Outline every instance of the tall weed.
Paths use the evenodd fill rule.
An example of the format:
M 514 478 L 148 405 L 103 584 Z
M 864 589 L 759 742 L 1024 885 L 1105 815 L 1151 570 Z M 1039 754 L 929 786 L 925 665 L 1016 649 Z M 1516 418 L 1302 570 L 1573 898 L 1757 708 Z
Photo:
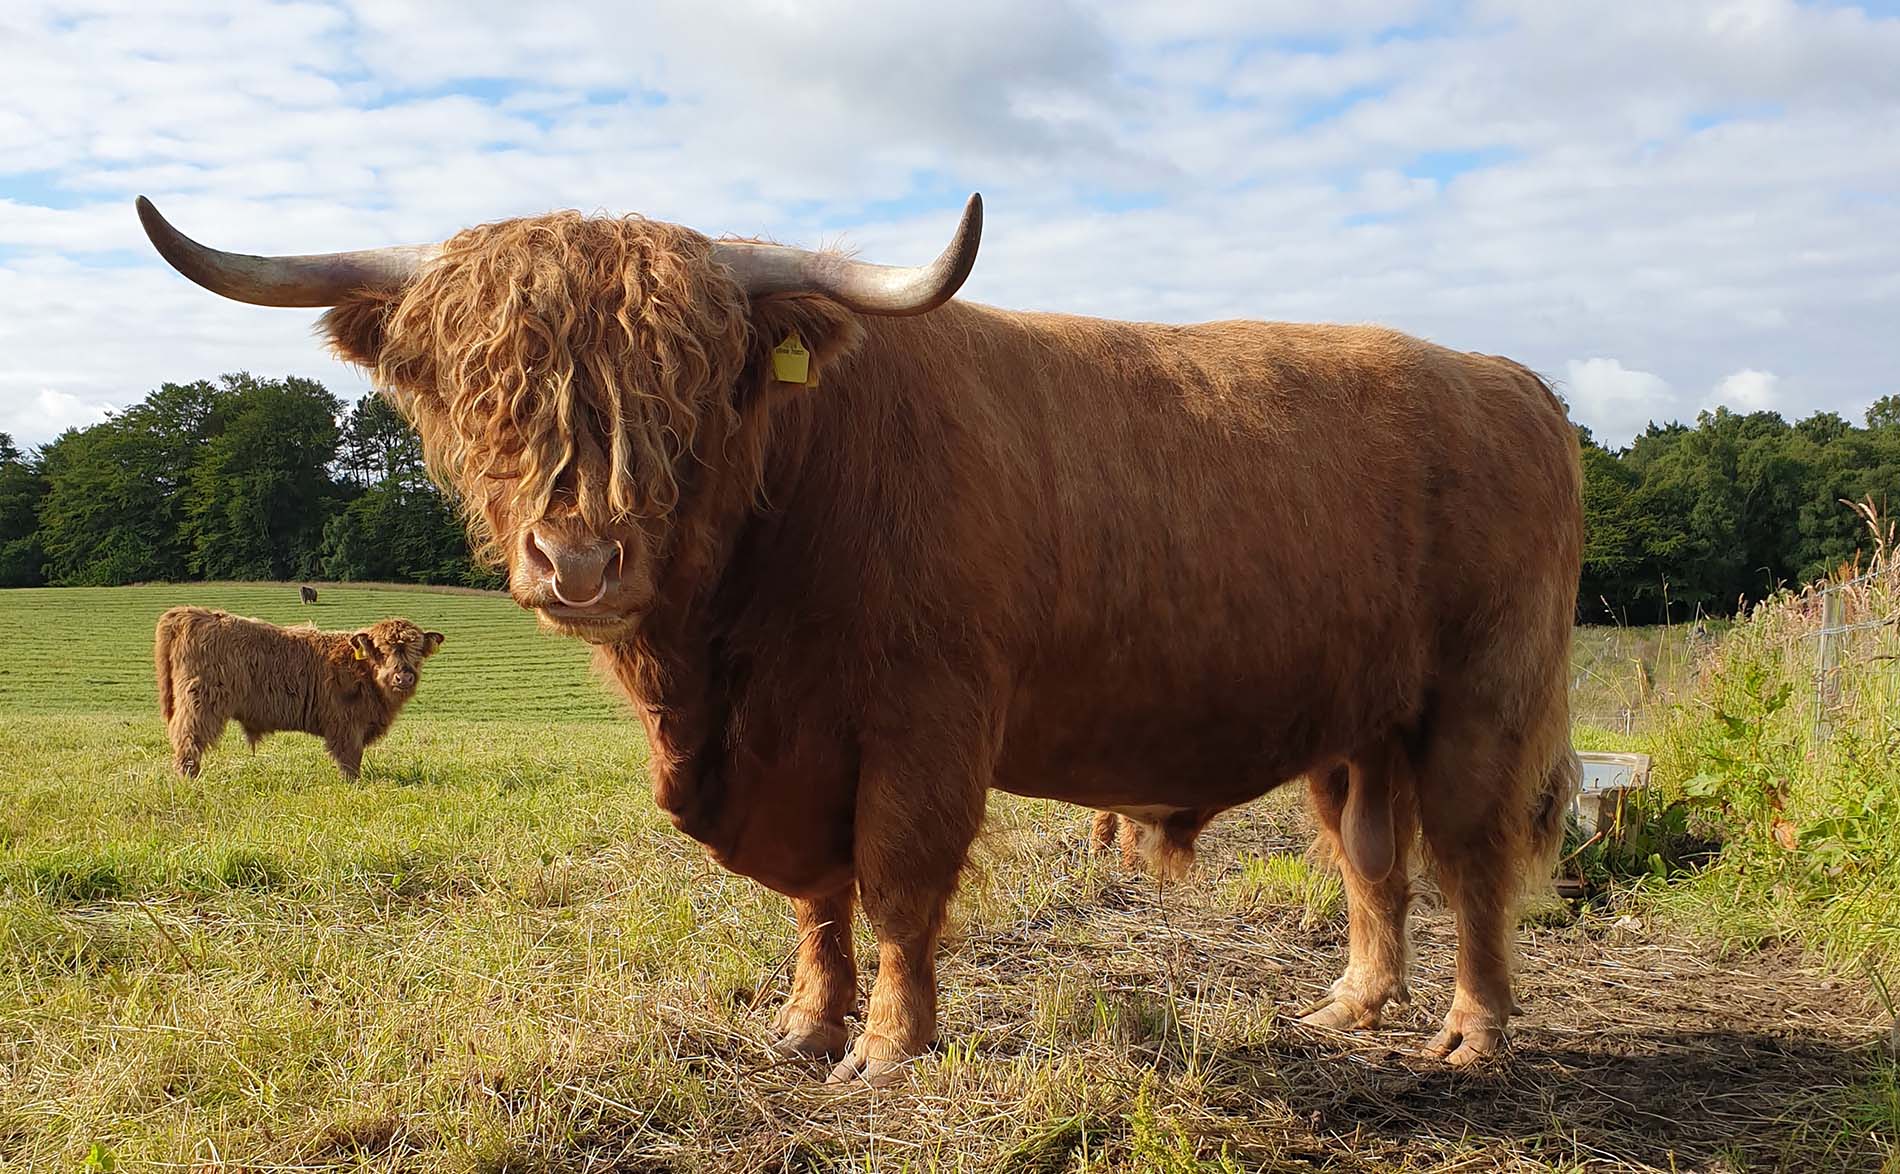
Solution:
M 1787 938 L 1818 947 L 1837 965 L 1864 970 L 1889 987 L 1900 975 L 1900 708 L 1896 706 L 1894 674 L 1900 653 L 1893 622 L 1900 617 L 1900 552 L 1894 548 L 1894 530 L 1869 502 L 1856 507 L 1872 532 L 1875 550 L 1868 565 L 1846 565 L 1826 581 L 1771 597 L 1739 619 L 1704 663 L 1692 698 L 1670 710 L 1657 732 L 1655 778 L 1725 843 L 1711 867 L 1660 899 L 1690 902 L 1723 915 L 1715 920 L 1739 937 Z M 1841 602 L 1835 617 L 1841 651 L 1824 690 L 1817 678 L 1825 596 L 1831 590 Z

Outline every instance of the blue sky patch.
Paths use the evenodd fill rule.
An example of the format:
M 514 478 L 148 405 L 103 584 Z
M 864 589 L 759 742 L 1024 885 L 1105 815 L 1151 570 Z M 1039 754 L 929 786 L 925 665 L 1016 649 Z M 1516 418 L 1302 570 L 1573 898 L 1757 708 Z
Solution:
M 1522 157 L 1522 152 L 1508 147 L 1448 150 L 1425 152 L 1415 156 L 1402 169 L 1403 173 L 1414 178 L 1429 178 L 1443 184 L 1460 175 L 1513 161 Z

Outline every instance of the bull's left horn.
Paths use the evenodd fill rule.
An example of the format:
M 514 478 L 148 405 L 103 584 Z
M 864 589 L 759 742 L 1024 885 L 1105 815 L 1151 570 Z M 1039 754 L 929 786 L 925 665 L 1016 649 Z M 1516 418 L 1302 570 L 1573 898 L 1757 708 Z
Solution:
M 241 302 L 274 307 L 324 307 L 338 305 L 355 291 L 395 289 L 406 283 L 441 250 L 439 245 L 400 246 L 338 253 L 271 257 L 223 252 L 200 244 L 175 229 L 144 196 L 137 197 L 136 206 L 144 230 L 159 253 L 180 273 L 215 293 Z
M 810 292 L 822 294 L 860 313 L 883 316 L 921 315 L 951 299 L 967 278 L 976 259 L 982 228 L 981 194 L 971 194 L 951 243 L 931 264 L 917 267 L 886 266 L 857 261 L 839 254 L 749 242 L 723 241 L 714 243 L 714 258 L 729 267 L 748 293 L 754 296 L 785 292 Z

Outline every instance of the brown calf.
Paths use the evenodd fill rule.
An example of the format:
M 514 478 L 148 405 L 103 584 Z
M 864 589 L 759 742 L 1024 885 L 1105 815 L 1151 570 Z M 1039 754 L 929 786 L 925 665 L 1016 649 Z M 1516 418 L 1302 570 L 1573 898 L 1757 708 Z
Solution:
M 383 736 L 419 685 L 420 663 L 444 643 L 443 633 L 423 630 L 407 619 L 389 618 L 354 633 L 282 628 L 266 622 L 199 607 L 176 607 L 161 615 L 156 630 L 154 655 L 161 716 L 167 721 L 177 772 L 190 778 L 198 775 L 205 750 L 219 739 L 228 720 L 237 720 L 253 748 L 268 732 L 295 731 L 318 735 L 346 778 L 357 779 L 363 750 Z

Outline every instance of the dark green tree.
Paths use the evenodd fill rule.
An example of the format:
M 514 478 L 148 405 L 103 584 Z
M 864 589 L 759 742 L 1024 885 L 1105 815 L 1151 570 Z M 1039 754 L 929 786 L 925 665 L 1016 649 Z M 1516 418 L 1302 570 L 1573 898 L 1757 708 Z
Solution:
M 322 570 L 325 577 L 342 580 L 400 581 L 492 587 L 500 585 L 500 577 L 474 564 L 469 554 L 466 533 L 452 498 L 428 477 L 418 436 L 386 400 L 374 392 L 358 401 L 345 420 L 338 465 L 347 481 L 364 489 L 329 519 L 324 532 Z
M 406 486 L 391 481 L 364 492 L 329 520 L 325 528 L 322 569 L 324 577 L 337 580 L 414 582 L 434 584 L 485 585 L 486 580 L 471 563 L 464 530 L 443 495 L 431 485 Z
M 1591 439 L 1586 429 L 1580 429 L 1585 537 L 1582 574 L 1579 592 L 1579 616 L 1586 622 L 1629 621 L 1628 608 L 1642 596 L 1649 567 L 1646 556 L 1649 528 L 1635 501 L 1640 479 L 1633 469 Z
M 423 485 L 428 479 L 423 460 L 420 439 L 398 412 L 379 394 L 372 392 L 358 400 L 349 412 L 342 427 L 342 441 L 338 464 L 345 480 L 361 488 L 393 482 L 407 486 Z
M 30 459 L 19 451 L 10 435 L 0 432 L 0 587 L 36 586 L 44 582 L 43 557 L 38 544 L 38 512 L 47 487 L 37 460 Z
M 318 573 L 323 524 L 339 496 L 328 471 L 338 452 L 343 404 L 320 384 L 306 379 L 259 380 L 242 373 L 223 377 L 223 392 L 200 453 L 191 466 L 180 535 L 189 546 L 188 569 L 197 577 L 209 579 L 280 579 L 313 576 Z
M 39 544 L 45 556 L 47 580 L 59 585 L 111 585 L 137 581 L 186 578 L 189 544 L 182 532 L 185 491 L 193 462 L 211 426 L 222 393 L 214 383 L 201 381 L 189 384 L 165 384 L 137 404 L 86 429 L 69 429 L 42 450 L 42 469 L 48 488 L 40 510 Z

